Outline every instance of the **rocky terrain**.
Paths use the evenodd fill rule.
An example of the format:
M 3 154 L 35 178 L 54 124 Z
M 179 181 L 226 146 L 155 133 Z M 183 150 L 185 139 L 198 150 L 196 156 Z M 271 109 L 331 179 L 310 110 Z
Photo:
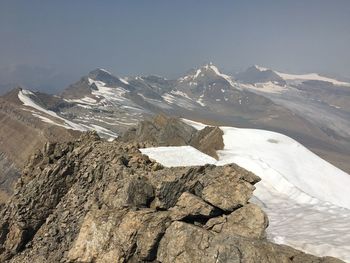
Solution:
M 131 128 L 118 139 L 125 142 L 138 142 L 146 144 L 148 147 L 153 146 L 181 146 L 190 145 L 207 154 L 217 159 L 217 150 L 222 150 L 224 145 L 222 136 L 223 132 L 217 127 L 210 127 L 208 126 L 202 130 L 197 130 L 181 121 L 180 119 L 163 115 L 157 115 L 152 119 L 141 121 L 135 128 Z
M 134 130 L 121 139 L 110 142 L 103 140 L 94 132 L 86 132 L 78 140 L 62 143 L 48 143 L 31 157 L 16 185 L 13 196 L 2 208 L 0 214 L 0 262 L 164 262 L 288 262 L 323 262 L 334 263 L 343 261 L 328 257 L 319 258 L 285 246 L 275 244 L 267 241 L 265 231 L 268 226 L 268 218 L 260 207 L 249 202 L 259 178 L 253 174 L 235 165 L 166 168 L 148 158 L 140 153 L 139 148 L 151 143 L 158 144 L 153 138 L 148 142 L 133 142 L 130 135 L 136 132 Z M 165 128 L 174 121 L 159 118 L 158 122 L 166 124 L 157 132 L 166 136 Z M 184 133 L 180 130 L 174 133 L 179 139 Z M 186 134 L 182 139 L 190 140 Z
M 22 169 L 27 161 L 29 156 L 34 152 L 34 150 L 42 148 L 46 141 L 59 142 L 70 140 L 79 136 L 79 132 L 52 125 L 44 122 L 32 115 L 32 111 L 24 109 L 17 96 L 19 89 L 13 91 L 0 98 L 0 203 L 4 202 L 12 192 L 13 188 L 13 184 L 18 178 Z
M 215 125 L 265 129 L 282 133 L 297 140 L 322 157 L 345 171 L 350 172 L 348 159 L 350 155 L 349 110 L 347 99 L 350 88 L 343 86 L 336 86 L 329 82 L 308 80 L 304 81 L 285 80 L 275 71 L 254 66 L 234 78 L 222 73 L 212 63 L 189 71 L 177 79 L 170 80 L 157 76 L 139 76 L 123 78 L 118 77 L 103 69 L 94 70 L 67 88 L 59 95 L 52 95 L 21 89 L 15 89 L 0 98 L 0 203 L 5 201 L 12 192 L 12 186 L 26 160 L 34 150 L 39 149 L 47 142 L 60 142 L 77 138 L 82 131 L 96 130 L 101 137 L 112 140 L 132 127 L 140 121 L 160 113 L 172 116 L 177 116 Z M 213 132 L 219 135 L 220 131 L 208 128 L 191 139 L 191 145 L 199 147 L 200 141 Z M 216 158 L 215 149 L 202 149 L 199 149 Z M 218 145 L 218 149 L 223 146 L 218 137 L 212 144 Z M 135 129 L 133 138 L 138 139 L 139 132 Z M 162 145 L 169 143 L 170 137 L 166 137 Z M 152 127 L 151 133 L 156 132 L 157 127 Z M 176 145 L 182 145 L 179 140 Z M 274 92 L 267 92 L 272 88 Z

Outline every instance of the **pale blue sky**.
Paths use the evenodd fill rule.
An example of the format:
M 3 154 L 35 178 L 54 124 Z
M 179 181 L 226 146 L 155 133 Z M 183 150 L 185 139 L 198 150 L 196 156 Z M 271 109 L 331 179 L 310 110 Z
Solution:
M 313 71 L 335 73 L 350 77 L 350 0 L 292 0 L 288 1 L 256 0 L 229 1 L 189 0 L 108 1 L 70 0 L 51 1 L 41 0 L 1 0 L 0 5 L 0 83 L 17 78 L 26 85 L 37 85 L 41 89 L 57 88 L 64 85 L 97 67 L 103 67 L 118 75 L 155 74 L 174 77 L 193 67 L 211 61 L 226 71 L 233 71 L 245 68 L 253 64 L 258 64 L 283 71 L 300 72 L 308 72 Z M 54 88 L 44 81 L 59 81 Z M 44 79 L 51 74 L 52 80 Z

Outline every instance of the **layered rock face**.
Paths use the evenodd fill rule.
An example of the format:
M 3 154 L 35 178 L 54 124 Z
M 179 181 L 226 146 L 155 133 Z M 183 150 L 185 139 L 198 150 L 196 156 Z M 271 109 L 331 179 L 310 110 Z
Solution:
M 77 141 L 64 143 L 46 144 L 43 150 L 32 156 L 16 186 L 14 194 L 0 212 L 0 262 L 161 262 L 165 263 L 186 262 L 342 262 L 332 258 L 320 258 L 305 254 L 289 247 L 273 244 L 265 239 L 265 230 L 268 225 L 268 220 L 264 212 L 257 206 L 248 202 L 254 192 L 254 184 L 260 180 L 257 176 L 235 165 L 167 168 L 150 160 L 139 152 L 138 148 L 145 146 L 139 143 L 111 142 L 102 141 L 95 133 L 87 133 Z

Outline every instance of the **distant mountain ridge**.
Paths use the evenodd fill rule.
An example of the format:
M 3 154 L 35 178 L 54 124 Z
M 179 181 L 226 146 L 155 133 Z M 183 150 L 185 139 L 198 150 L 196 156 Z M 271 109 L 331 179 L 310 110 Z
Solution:
M 304 81 L 317 81 L 330 83 L 334 85 L 341 86 L 346 86 L 350 87 L 350 82 L 341 81 L 334 78 L 329 77 L 316 73 L 296 74 L 284 73 L 274 70 L 256 65 L 250 67 L 246 70 L 242 72 L 238 72 L 235 76 L 237 80 L 247 83 L 263 83 L 271 81 L 272 82 L 276 82 L 281 85 L 281 84 L 292 83 L 300 83 Z
M 17 142 L 6 139 L 11 137 L 10 130 L 16 125 L 35 126 L 26 131 L 29 137 L 31 133 L 40 134 L 40 143 L 25 142 L 29 151 L 23 151 L 23 156 L 28 157 L 26 153 L 42 146 L 45 141 L 55 139 L 60 140 L 73 137 L 82 131 L 95 130 L 104 138 L 112 140 L 141 120 L 160 113 L 172 116 L 179 116 L 210 124 L 267 129 L 285 134 L 299 141 L 329 161 L 346 171 L 350 171 L 347 159 L 350 154 L 350 135 L 345 131 L 350 131 L 350 125 L 347 121 L 350 93 L 350 88 L 319 80 L 292 81 L 284 79 L 273 70 L 257 66 L 251 67 L 244 75 L 231 76 L 224 74 L 214 64 L 210 63 L 189 71 L 179 78 L 171 80 L 158 76 L 118 77 L 104 69 L 95 69 L 68 87 L 60 95 L 53 95 L 16 88 L 1 98 L 5 106 L 0 109 L 2 128 L 0 135 L 8 142 L 0 146 L 4 164 L 8 166 L 14 164 L 18 172 L 22 166 L 23 161 L 18 162 L 15 154 L 10 154 L 6 149 Z M 13 117 L 8 108 L 15 109 L 22 117 Z M 47 128 L 50 132 L 50 136 L 45 136 Z M 18 136 L 28 136 L 22 134 L 19 129 Z M 322 115 L 313 113 L 322 110 Z M 326 122 L 318 117 L 328 118 Z
M 242 72 L 241 72 L 235 75 L 235 78 L 239 81 L 246 83 L 254 84 L 257 83 L 261 83 L 272 82 L 281 85 L 286 85 L 286 81 L 278 74 L 274 71 L 270 69 L 260 67 L 256 65 L 255 65 Z

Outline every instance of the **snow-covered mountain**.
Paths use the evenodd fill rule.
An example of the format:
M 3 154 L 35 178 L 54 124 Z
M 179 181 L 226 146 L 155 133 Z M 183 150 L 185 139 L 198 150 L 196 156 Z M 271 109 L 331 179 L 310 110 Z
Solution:
M 299 84 L 305 81 L 317 81 L 330 83 L 337 86 L 346 86 L 350 87 L 350 83 L 338 80 L 334 78 L 327 77 L 317 73 L 297 74 L 284 73 L 264 67 L 255 65 L 242 72 L 237 73 L 235 76 L 237 80 L 247 83 L 253 83 L 251 84 L 260 83 L 273 82 L 277 84 L 282 85 L 287 83 L 290 84 Z
M 348 159 L 350 152 L 350 109 L 349 105 L 350 91 L 349 87 L 335 86 L 329 82 L 309 81 L 291 84 L 282 78 L 274 71 L 257 66 L 250 68 L 247 73 L 253 73 L 253 79 L 249 79 L 250 74 L 245 74 L 245 79 L 224 74 L 214 64 L 210 63 L 188 71 L 177 79 L 170 80 L 159 76 L 118 77 L 104 69 L 95 69 L 68 87 L 59 95 L 54 96 L 22 89 L 15 90 L 4 96 L 3 100 L 20 112 L 46 127 L 50 127 L 50 134 L 56 134 L 59 129 L 64 129 L 70 133 L 76 133 L 88 130 L 95 130 L 103 137 L 112 140 L 144 118 L 160 113 L 175 116 L 180 116 L 219 125 L 253 128 L 261 128 L 285 134 L 299 141 L 318 154 L 345 170 L 350 171 Z M 12 154 L 0 144 L 0 152 L 6 165 L 16 163 L 16 154 Z M 3 116 L 8 116 L 8 108 L 4 107 L 0 111 Z M 9 130 L 4 121 L 3 128 L 4 132 Z M 34 122 L 18 118 L 18 122 Z M 1 137 L 5 139 L 10 135 L 6 134 Z M 36 125 L 39 131 L 42 125 Z M 36 143 L 29 147 L 37 147 Z
M 171 147 L 159 147 L 140 149 L 145 154 L 168 167 L 211 164 L 220 165 L 235 163 L 261 177 L 262 181 L 256 185 L 255 197 L 252 201 L 262 205 L 270 218 L 269 238 L 278 243 L 287 244 L 317 255 L 334 255 L 350 262 L 350 236 L 343 234 L 349 231 L 350 203 L 347 187 L 350 183 L 350 175 L 344 172 L 317 156 L 295 140 L 278 133 L 262 130 L 227 127 L 220 127 L 223 132 L 224 149 L 217 152 L 220 159 L 216 160 L 189 146 Z M 197 129 L 203 129 L 206 125 L 188 120 L 183 120 Z M 183 158 L 183 156 L 193 156 L 190 158 Z
M 159 113 L 186 117 L 222 125 L 234 125 L 242 127 L 263 128 L 282 133 L 297 139 L 318 153 L 345 169 L 350 169 L 343 156 L 350 155 L 350 109 L 349 105 L 350 89 L 344 86 L 336 86 L 328 82 L 313 81 L 295 82 L 291 84 L 288 80 L 281 77 L 278 72 L 258 66 L 251 67 L 247 71 L 253 74 L 258 83 L 244 82 L 221 72 L 216 65 L 211 63 L 192 69 L 177 79 L 169 80 L 159 76 L 152 76 L 118 77 L 103 69 L 94 70 L 77 82 L 66 89 L 61 96 L 64 102 L 55 110 L 59 115 L 86 128 L 98 130 L 106 138 L 108 134 L 117 135 L 134 125 L 141 119 Z
M 220 72 L 216 66 L 209 64 L 193 70 L 176 80 L 169 80 L 156 76 L 119 78 L 102 69 L 94 70 L 77 82 L 69 87 L 62 93 L 61 97 L 65 102 L 59 110 L 60 114 L 83 126 L 91 124 L 99 126 L 116 133 L 120 132 L 135 124 L 138 120 L 156 113 L 163 112 L 167 114 L 182 115 L 194 115 L 204 119 L 209 113 L 220 116 L 227 115 L 227 118 L 256 119 L 256 121 L 264 119 L 271 116 L 270 112 L 283 112 L 283 109 L 279 109 L 270 100 L 246 90 L 241 90 L 232 78 Z M 208 117 L 217 120 L 219 117 Z

